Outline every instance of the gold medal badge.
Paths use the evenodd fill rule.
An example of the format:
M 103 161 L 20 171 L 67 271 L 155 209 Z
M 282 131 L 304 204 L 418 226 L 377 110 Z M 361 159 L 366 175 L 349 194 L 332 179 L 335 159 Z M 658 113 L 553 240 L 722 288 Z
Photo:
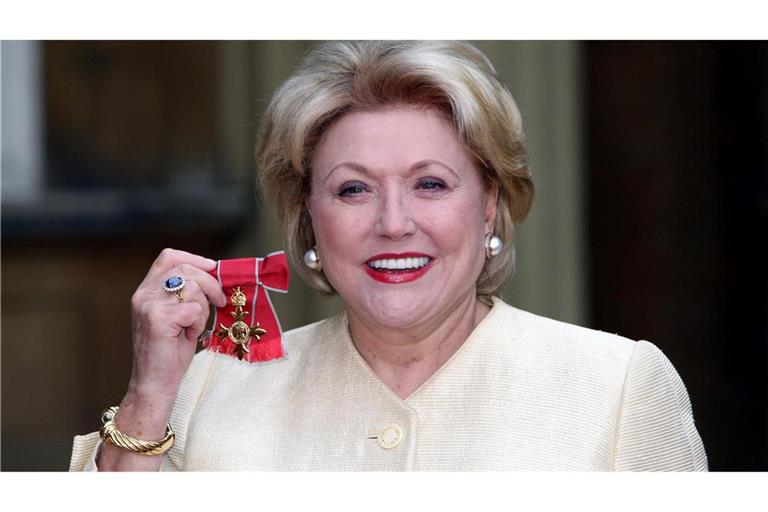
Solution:
M 244 321 L 249 312 L 242 310 L 246 304 L 246 296 L 238 286 L 233 291 L 231 298 L 231 304 L 235 307 L 235 311 L 229 313 L 235 318 L 233 324 L 227 328 L 222 322 L 216 335 L 222 342 L 228 338 L 236 345 L 235 349 L 238 359 L 242 360 L 244 355 L 250 352 L 248 347 L 252 338 L 255 338 L 258 342 L 267 331 L 261 327 L 257 321 L 253 327 Z

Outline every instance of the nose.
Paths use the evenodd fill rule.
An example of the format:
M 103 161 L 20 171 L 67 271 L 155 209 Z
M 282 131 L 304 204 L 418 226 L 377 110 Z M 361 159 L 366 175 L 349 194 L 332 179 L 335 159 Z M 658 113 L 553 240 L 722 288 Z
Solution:
M 378 217 L 376 223 L 375 230 L 376 234 L 393 240 L 398 240 L 413 234 L 416 229 L 416 224 L 414 219 L 412 210 L 407 199 L 402 192 L 391 190 L 382 193 L 378 211 Z

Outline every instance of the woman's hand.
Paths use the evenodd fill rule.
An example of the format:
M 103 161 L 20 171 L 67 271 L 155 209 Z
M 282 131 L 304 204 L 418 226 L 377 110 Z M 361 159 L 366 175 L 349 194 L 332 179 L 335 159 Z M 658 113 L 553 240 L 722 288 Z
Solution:
M 128 392 L 140 397 L 154 397 L 173 401 L 182 377 L 195 353 L 198 338 L 205 328 L 209 314 L 209 303 L 219 306 L 226 305 L 226 298 L 217 280 L 207 273 L 216 268 L 216 262 L 190 253 L 165 248 L 151 266 L 145 278 L 132 297 L 133 353 L 133 368 Z M 172 276 L 181 276 L 187 282 L 182 290 L 183 302 L 179 301 L 176 295 L 163 289 L 163 283 Z
M 209 314 L 209 303 L 219 306 L 226 305 L 226 298 L 218 281 L 207 273 L 216 268 L 216 262 L 190 253 L 165 248 L 154 262 L 131 299 L 133 334 L 133 367 L 128 389 L 115 419 L 118 431 L 141 440 L 153 441 L 161 439 L 181 380 L 195 353 L 198 338 L 205 328 Z M 117 470 L 158 470 L 161 457 L 140 455 L 105 443 L 97 459 L 97 468 L 102 471 Z M 182 290 L 183 301 L 179 300 L 176 294 L 165 291 L 162 284 L 172 276 L 182 276 L 186 282 Z

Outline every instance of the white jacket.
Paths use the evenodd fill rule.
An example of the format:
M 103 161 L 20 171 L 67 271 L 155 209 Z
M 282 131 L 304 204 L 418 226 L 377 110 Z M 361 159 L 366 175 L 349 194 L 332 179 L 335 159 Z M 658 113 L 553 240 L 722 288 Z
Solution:
M 491 311 L 449 361 L 406 400 L 399 397 L 380 381 L 353 346 L 344 314 L 285 333 L 287 356 L 279 361 L 252 364 L 206 350 L 196 355 L 182 382 L 170 420 L 178 438 L 173 448 L 163 456 L 162 470 L 439 470 L 460 471 L 483 470 L 707 470 L 706 455 L 695 427 L 686 390 L 672 365 L 656 346 L 532 315 L 495 299 Z M 97 432 L 75 438 L 70 470 L 95 470 L 94 458 L 100 442 Z

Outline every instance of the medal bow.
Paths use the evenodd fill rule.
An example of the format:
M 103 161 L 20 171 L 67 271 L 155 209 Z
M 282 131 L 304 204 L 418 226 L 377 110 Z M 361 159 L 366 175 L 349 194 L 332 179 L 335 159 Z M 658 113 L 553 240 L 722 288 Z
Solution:
M 213 321 L 213 332 L 204 339 L 203 344 L 207 349 L 236 356 L 249 362 L 262 362 L 283 357 L 282 330 L 269 297 L 268 290 L 287 293 L 289 281 L 288 263 L 285 254 L 281 251 L 270 254 L 263 258 L 248 258 L 220 260 L 216 268 L 209 273 L 217 278 L 229 300 L 226 306 L 216 309 Z

